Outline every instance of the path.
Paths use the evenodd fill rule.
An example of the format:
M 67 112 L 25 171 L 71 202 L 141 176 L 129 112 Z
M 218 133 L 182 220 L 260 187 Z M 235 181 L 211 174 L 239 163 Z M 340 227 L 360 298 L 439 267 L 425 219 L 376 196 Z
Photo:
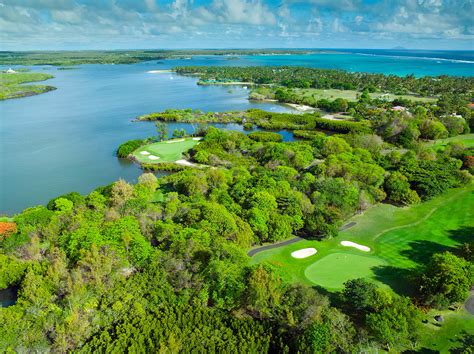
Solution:
M 467 300 L 464 305 L 465 309 L 471 314 L 474 315 L 474 290 L 472 290 L 471 289 L 469 298 Z
M 268 245 L 253 249 L 248 252 L 247 255 L 251 257 L 260 252 L 276 248 L 281 247 L 298 242 L 302 240 L 304 240 L 304 238 L 298 237 L 297 236 L 293 238 L 282 242 Z M 356 222 L 351 222 L 347 224 L 342 226 L 339 230 L 339 231 L 343 231 L 348 229 L 353 226 L 356 225 Z
M 278 243 L 268 245 L 253 249 L 248 252 L 247 255 L 251 257 L 256 254 L 263 251 L 288 245 L 292 244 L 300 241 L 304 239 L 300 237 L 294 237 L 294 238 Z

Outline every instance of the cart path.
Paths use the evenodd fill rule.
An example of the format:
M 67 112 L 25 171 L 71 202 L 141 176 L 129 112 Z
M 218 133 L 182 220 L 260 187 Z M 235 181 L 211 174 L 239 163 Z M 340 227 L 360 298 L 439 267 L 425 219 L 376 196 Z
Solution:
M 267 250 L 285 246 L 304 240 L 305 239 L 297 236 L 295 237 L 285 241 L 268 245 L 252 249 L 252 250 L 248 251 L 247 255 L 250 257 L 254 256 L 256 254 Z M 353 226 L 356 225 L 356 222 L 351 222 L 347 224 L 342 226 L 339 230 L 339 231 L 343 231 L 348 229 Z

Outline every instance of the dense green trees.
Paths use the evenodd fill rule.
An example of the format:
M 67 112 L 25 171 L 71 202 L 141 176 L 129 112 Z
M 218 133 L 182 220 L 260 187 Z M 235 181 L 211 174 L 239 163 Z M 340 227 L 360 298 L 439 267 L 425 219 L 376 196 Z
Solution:
M 390 92 L 397 94 L 412 93 L 427 95 L 434 95 L 442 93 L 456 94 L 469 92 L 474 85 L 472 77 L 460 77 L 442 76 L 435 78 L 427 76 L 416 78 L 412 75 L 403 77 L 390 75 L 363 73 L 353 73 L 337 70 L 285 66 L 275 67 L 235 67 L 231 66 L 191 67 L 179 67 L 175 69 L 180 74 L 194 74 L 199 73 L 202 82 L 236 81 L 251 82 L 258 84 L 277 84 L 291 88 L 297 87 L 302 88 L 341 89 L 346 90 L 355 89 L 362 90 L 367 89 L 371 91 L 378 90 Z
M 120 145 L 117 151 L 117 156 L 121 158 L 125 158 L 135 150 L 145 143 L 143 142 L 145 141 L 138 139 L 134 139 L 136 140 L 131 140 L 124 143 Z
M 426 266 L 421 277 L 421 281 L 420 290 L 424 297 L 426 303 L 432 305 L 444 307 L 453 303 L 460 302 L 466 299 L 471 285 L 471 264 L 462 258 L 458 257 L 451 253 L 447 252 L 433 255 L 430 261 Z
M 415 347 L 420 313 L 409 301 L 361 280 L 346 284 L 339 310 L 331 306 L 328 299 L 313 288 L 287 284 L 270 264 L 251 266 L 245 252 L 251 245 L 288 239 L 296 234 L 307 237 L 332 237 L 348 217 L 374 203 L 385 200 L 397 204 L 410 204 L 433 196 L 471 179 L 464 161 L 467 152 L 464 147 L 451 146 L 442 152 L 399 150 L 387 145 L 377 135 L 353 132 L 347 135 L 308 134 L 304 140 L 291 142 L 274 141 L 274 134 L 256 134 L 265 138 L 254 139 L 241 132 L 220 130 L 209 126 L 199 143 L 189 153 L 189 159 L 208 165 L 200 168 L 189 168 L 158 178 L 150 173 L 142 174 L 135 185 L 121 180 L 83 196 L 73 192 L 53 199 L 47 206 L 27 209 L 13 218 L 18 231 L 0 240 L 0 288 L 18 286 L 18 302 L 14 305 L 0 310 L 0 350 L 75 351 L 124 351 L 128 348 L 165 351 L 214 349 L 218 351 L 255 352 L 344 352 L 367 349 L 368 343 L 375 348 L 399 350 Z M 423 280 L 426 302 L 459 301 L 462 291 L 452 284 L 465 284 L 457 278 L 465 270 L 453 267 L 451 259 L 429 265 L 430 278 Z M 293 124 L 314 130 L 316 117 L 312 115 L 277 115 L 252 110 L 248 115 L 272 125 Z

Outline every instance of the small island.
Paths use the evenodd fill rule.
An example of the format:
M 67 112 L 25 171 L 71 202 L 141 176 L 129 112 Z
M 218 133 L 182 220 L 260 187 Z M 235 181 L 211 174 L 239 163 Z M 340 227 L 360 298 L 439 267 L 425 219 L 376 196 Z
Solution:
M 47 80 L 53 78 L 52 75 L 44 73 L 30 72 L 16 71 L 12 69 L 10 69 L 0 72 L 0 100 L 4 100 L 23 97 L 32 96 L 51 91 L 56 89 L 55 87 L 47 85 L 23 85 L 26 83 L 38 82 Z

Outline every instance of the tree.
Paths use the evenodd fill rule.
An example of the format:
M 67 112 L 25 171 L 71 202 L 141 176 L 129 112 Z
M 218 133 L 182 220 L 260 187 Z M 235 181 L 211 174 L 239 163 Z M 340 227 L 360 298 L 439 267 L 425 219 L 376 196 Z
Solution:
M 55 203 L 54 209 L 61 213 L 68 212 L 69 212 L 72 210 L 74 205 L 73 202 L 65 198 L 59 198 L 57 199 L 56 199 L 54 205 Z
M 158 141 L 163 141 L 167 139 L 168 135 L 168 128 L 167 124 L 159 121 L 158 121 L 154 123 L 156 124 L 155 125 L 157 133 Z
M 435 140 L 436 139 L 446 138 L 448 136 L 448 132 L 445 127 L 442 123 L 436 120 L 432 119 L 427 119 L 422 122 L 419 128 L 420 130 L 421 137 L 425 139 Z
M 421 277 L 421 284 L 420 289 L 426 304 L 438 307 L 444 307 L 450 304 L 463 301 L 467 297 L 471 283 L 471 270 L 469 262 L 462 258 L 456 256 L 448 252 L 434 254 L 431 258 L 428 264 L 427 264 Z
M 121 179 L 120 180 L 114 183 L 112 187 L 111 194 L 111 201 L 114 206 L 121 206 L 128 200 L 132 198 L 134 189 L 132 185 Z
M 391 304 L 376 312 L 368 314 L 366 318 L 366 322 L 369 329 L 378 340 L 386 346 L 388 350 L 395 348 L 403 348 L 410 345 L 415 346 L 419 336 L 421 319 L 421 312 L 411 302 L 409 298 L 396 296 L 393 300 Z
M 388 195 L 388 199 L 394 203 L 398 204 L 407 205 L 418 203 L 420 202 L 420 198 L 416 192 L 410 189 L 410 185 L 408 181 L 408 178 L 398 171 L 395 171 L 386 179 L 385 184 L 385 189 Z

